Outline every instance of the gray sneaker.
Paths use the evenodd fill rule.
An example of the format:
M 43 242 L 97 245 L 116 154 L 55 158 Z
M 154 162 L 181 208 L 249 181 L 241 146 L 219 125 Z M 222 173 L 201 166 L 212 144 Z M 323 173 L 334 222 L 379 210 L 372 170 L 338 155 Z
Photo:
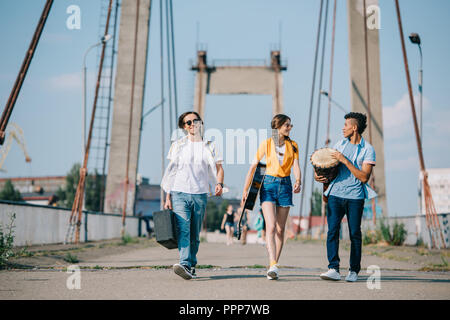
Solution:
M 341 276 L 340 276 L 339 272 L 338 272 L 334 269 L 330 269 L 326 272 L 321 274 L 320 277 L 322 279 L 327 280 L 331 280 L 336 281 L 341 280 Z
M 353 271 L 349 271 L 349 272 L 345 279 L 348 282 L 356 282 L 358 278 L 358 274 L 357 273 Z
M 186 280 L 189 280 L 193 278 L 189 267 L 179 264 L 174 264 L 173 267 L 174 273 Z
M 195 268 L 191 268 L 191 274 L 193 279 L 196 279 L 197 278 L 196 269 Z

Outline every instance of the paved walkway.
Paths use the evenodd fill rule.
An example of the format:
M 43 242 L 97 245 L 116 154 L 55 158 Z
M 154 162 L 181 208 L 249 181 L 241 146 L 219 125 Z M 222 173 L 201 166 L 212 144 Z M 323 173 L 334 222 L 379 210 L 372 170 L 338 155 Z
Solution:
M 169 250 L 160 246 L 137 249 L 118 254 L 94 258 L 77 264 L 80 268 L 80 289 L 68 289 L 67 284 L 69 277 L 74 276 L 60 269 L 49 269 L 0 271 L 0 299 L 205 299 L 354 299 L 450 299 L 450 272 L 419 272 L 416 265 L 401 261 L 396 261 L 375 256 L 363 256 L 362 267 L 359 280 L 355 283 L 323 281 L 318 276 L 327 269 L 326 249 L 323 243 L 314 242 L 310 243 L 292 241 L 286 243 L 280 261 L 281 269 L 279 281 L 268 281 L 265 276 L 267 261 L 266 249 L 262 245 L 254 244 L 226 246 L 222 243 L 201 243 L 198 257 L 199 265 L 206 267 L 197 271 L 198 279 L 187 281 L 175 275 L 171 269 L 166 267 L 178 261 L 178 250 Z M 348 267 L 349 251 L 340 249 L 342 278 L 346 275 Z M 369 266 L 379 266 L 379 283 L 371 279 L 375 274 L 365 272 Z

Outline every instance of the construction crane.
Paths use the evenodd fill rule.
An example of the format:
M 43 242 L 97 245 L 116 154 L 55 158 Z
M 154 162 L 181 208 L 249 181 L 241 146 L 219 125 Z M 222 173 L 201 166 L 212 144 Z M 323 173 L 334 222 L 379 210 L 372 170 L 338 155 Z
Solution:
M 0 151 L 0 171 L 7 172 L 3 168 L 3 164 L 8 154 L 12 144 L 13 138 L 23 151 L 25 156 L 25 160 L 27 163 L 31 162 L 31 158 L 29 156 L 27 152 L 26 147 L 23 131 L 16 123 L 9 123 L 6 132 L 6 141 L 3 147 Z

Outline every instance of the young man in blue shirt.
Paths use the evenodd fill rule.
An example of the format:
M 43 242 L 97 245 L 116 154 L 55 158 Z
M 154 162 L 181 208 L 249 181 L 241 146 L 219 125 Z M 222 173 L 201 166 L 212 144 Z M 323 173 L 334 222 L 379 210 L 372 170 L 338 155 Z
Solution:
M 346 215 L 349 229 L 351 243 L 350 266 L 346 281 L 355 282 L 361 267 L 361 250 L 362 246 L 361 223 L 365 199 L 371 199 L 377 195 L 370 187 L 368 183 L 376 159 L 374 148 L 366 141 L 361 136 L 367 125 L 367 117 L 362 113 L 351 112 L 345 115 L 345 123 L 342 130 L 344 138 L 336 143 L 332 157 L 340 161 L 338 175 L 330 184 L 324 194 L 328 197 L 327 214 L 328 231 L 327 236 L 327 256 L 329 263 L 327 272 L 321 274 L 320 277 L 325 280 L 340 280 L 339 267 L 340 260 L 338 255 L 340 226 L 342 218 Z M 315 175 L 315 180 L 322 183 L 326 182 L 326 177 Z

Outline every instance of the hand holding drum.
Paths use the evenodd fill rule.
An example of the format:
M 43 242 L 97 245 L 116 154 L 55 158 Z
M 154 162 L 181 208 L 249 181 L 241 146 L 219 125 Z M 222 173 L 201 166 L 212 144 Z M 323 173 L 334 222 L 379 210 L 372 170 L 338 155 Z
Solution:
M 336 178 L 338 171 L 338 167 L 341 162 L 334 157 L 332 157 L 332 153 L 337 150 L 330 148 L 322 148 L 317 150 L 311 155 L 310 160 L 314 168 L 315 172 L 315 180 L 322 183 L 329 183 Z

